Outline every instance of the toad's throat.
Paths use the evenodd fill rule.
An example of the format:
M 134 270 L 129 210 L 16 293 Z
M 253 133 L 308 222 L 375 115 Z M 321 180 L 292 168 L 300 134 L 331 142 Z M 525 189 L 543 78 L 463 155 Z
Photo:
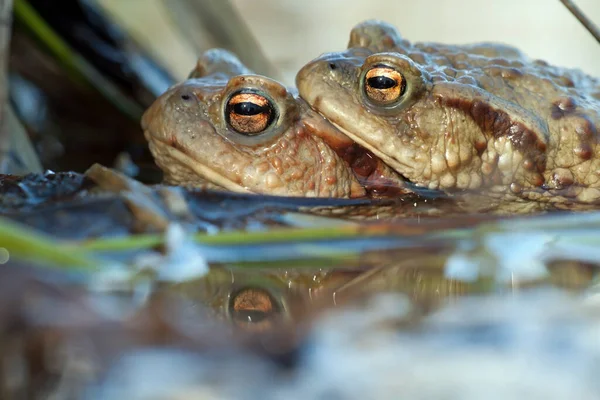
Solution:
M 215 171 L 209 167 L 195 160 L 191 157 L 168 143 L 155 137 L 150 136 L 150 138 L 156 145 L 161 147 L 165 155 L 192 170 L 196 175 L 220 188 L 239 193 L 255 193 L 250 190 L 231 180 L 225 176 Z M 167 181 L 174 181 L 176 180 L 168 178 Z M 199 180 L 199 184 L 202 184 L 202 180 Z
M 391 165 L 397 164 L 397 160 L 391 158 L 377 149 L 373 146 L 358 136 L 349 131 L 336 122 L 329 120 L 329 122 L 341 132 L 358 144 L 370 151 L 381 160 L 389 167 Z M 394 169 L 399 178 L 401 178 L 403 182 L 402 188 L 404 192 L 409 191 L 424 197 L 445 197 L 446 193 L 440 190 L 432 189 L 422 186 L 413 182 L 404 175 L 395 169 Z M 325 118 L 329 118 L 314 107 L 313 109 L 318 113 Z
M 371 152 L 381 160 L 388 166 L 394 163 L 392 159 L 358 136 L 349 131 L 337 123 L 331 120 L 328 121 L 341 132 L 348 137 L 358 144 Z M 410 180 L 403 175 L 396 171 L 398 175 L 405 183 L 414 185 Z M 328 117 L 318 110 L 314 110 L 316 111 L 326 119 Z

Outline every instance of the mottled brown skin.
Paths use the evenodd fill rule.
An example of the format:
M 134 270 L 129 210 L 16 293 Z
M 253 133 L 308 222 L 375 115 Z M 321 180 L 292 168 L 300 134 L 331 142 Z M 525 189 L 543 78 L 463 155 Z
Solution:
M 542 61 L 530 61 L 517 50 L 507 46 L 486 43 L 460 46 L 425 43 L 410 43 L 402 38 L 394 27 L 378 21 L 366 21 L 352 30 L 347 51 L 325 54 L 309 63 L 298 73 L 296 81 L 301 97 L 353 139 L 371 151 L 404 177 L 416 185 L 451 192 L 474 190 L 503 200 L 594 203 L 600 200 L 600 149 L 598 145 L 598 128 L 600 124 L 600 81 L 579 71 L 551 66 Z M 403 75 L 406 82 L 405 92 L 396 103 L 385 106 L 370 101 L 365 94 L 363 77 L 375 64 L 391 67 Z
M 187 81 L 173 87 L 164 94 L 147 110 L 142 119 L 142 126 L 156 163 L 163 170 L 166 183 L 200 187 L 215 186 L 233 191 L 290 196 L 323 197 L 359 197 L 377 191 L 382 182 L 397 188 L 403 181 L 389 167 L 346 137 L 290 90 L 273 80 L 252 74 L 232 53 L 214 48 L 203 55 Z M 240 91 L 251 92 L 269 100 L 276 116 L 264 131 L 250 135 L 235 130 L 235 126 L 248 127 L 242 118 L 238 125 L 225 117 L 228 102 Z

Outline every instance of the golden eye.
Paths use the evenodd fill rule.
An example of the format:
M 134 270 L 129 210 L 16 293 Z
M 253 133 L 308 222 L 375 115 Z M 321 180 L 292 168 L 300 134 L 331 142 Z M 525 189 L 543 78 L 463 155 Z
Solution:
M 385 66 L 375 66 L 366 73 L 365 78 L 365 92 L 370 99 L 378 103 L 390 103 L 399 99 L 404 93 L 406 86 L 405 80 L 401 74 L 392 68 Z
M 256 135 L 266 130 L 273 121 L 275 116 L 275 112 L 270 100 L 263 96 L 255 93 L 236 93 L 229 100 L 226 107 L 226 119 L 231 128 L 237 132 L 248 136 Z
M 239 326 L 247 330 L 256 331 L 264 331 L 270 329 L 273 323 L 273 318 L 280 313 L 279 306 L 267 291 L 257 288 L 245 288 L 236 293 L 232 298 L 230 302 L 229 311 L 233 321 Z

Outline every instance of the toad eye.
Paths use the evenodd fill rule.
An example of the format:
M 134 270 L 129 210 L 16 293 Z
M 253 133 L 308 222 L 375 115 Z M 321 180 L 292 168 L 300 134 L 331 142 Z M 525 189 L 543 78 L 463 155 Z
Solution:
M 226 120 L 230 127 L 238 133 L 250 136 L 259 134 L 267 129 L 273 121 L 275 116 L 275 110 L 270 100 L 260 94 L 254 93 L 238 93 L 231 96 L 227 103 L 226 110 Z
M 374 66 L 366 73 L 365 78 L 364 86 L 367 97 L 375 102 L 384 104 L 393 102 L 399 99 L 404 94 L 406 87 L 406 82 L 401 73 L 390 67 L 379 65 L 381 66 Z

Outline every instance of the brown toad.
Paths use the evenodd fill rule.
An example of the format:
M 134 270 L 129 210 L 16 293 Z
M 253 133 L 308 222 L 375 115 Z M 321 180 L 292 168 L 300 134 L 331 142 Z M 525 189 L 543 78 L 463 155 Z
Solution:
M 269 78 L 253 74 L 232 54 L 222 49 L 213 49 L 203 55 L 188 80 L 173 87 L 155 101 L 142 117 L 142 126 L 156 162 L 163 171 L 167 183 L 201 187 L 216 186 L 233 191 L 292 196 L 323 197 L 360 197 L 369 194 L 383 194 L 388 186 L 397 189 L 402 185 L 402 179 L 381 161 L 349 139 L 298 97 L 296 92 Z
M 325 54 L 307 64 L 298 74 L 296 81 L 300 95 L 317 111 L 327 118 L 351 138 L 374 153 L 405 178 L 418 186 L 450 192 L 476 191 L 503 200 L 537 200 L 541 202 L 595 202 L 600 200 L 600 150 L 597 130 L 600 125 L 600 81 L 577 70 L 564 69 L 539 61 L 531 61 L 512 47 L 486 43 L 462 46 L 426 43 L 410 43 L 402 38 L 394 27 L 382 22 L 368 20 L 352 29 L 347 51 Z

